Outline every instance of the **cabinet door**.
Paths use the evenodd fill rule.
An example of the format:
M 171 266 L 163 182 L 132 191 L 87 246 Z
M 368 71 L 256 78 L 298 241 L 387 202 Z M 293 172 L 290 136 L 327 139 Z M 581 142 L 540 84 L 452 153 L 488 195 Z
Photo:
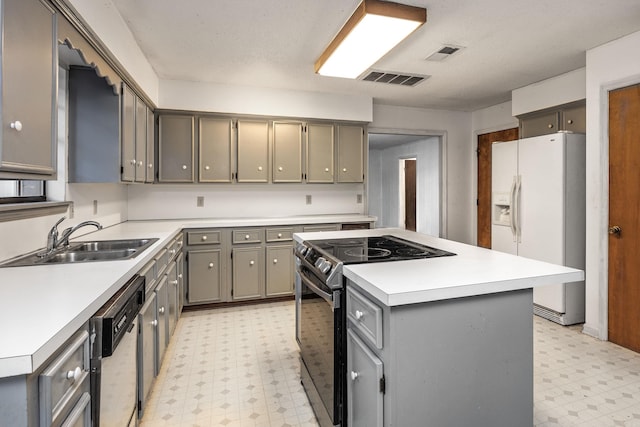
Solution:
M 266 121 L 239 121 L 237 123 L 238 130 L 237 153 L 238 160 L 237 169 L 237 182 L 268 182 L 269 173 L 268 169 L 269 161 L 268 124 Z
M 160 115 L 159 120 L 159 182 L 194 182 L 193 166 L 194 156 L 194 116 L 172 115 Z
M 154 292 L 145 303 L 140 312 L 138 318 L 139 331 L 138 342 L 138 399 L 140 403 L 139 408 L 139 417 L 141 418 L 144 412 L 144 408 L 155 377 L 155 340 L 157 324 L 156 315 L 156 297 Z
M 188 265 L 187 299 L 189 303 L 210 302 L 222 301 L 222 291 L 221 287 L 223 282 L 222 268 L 221 249 L 210 249 L 206 250 L 192 250 L 188 252 L 187 266 Z
M 219 119 L 203 117 L 199 119 L 199 182 L 231 182 L 232 178 L 232 166 L 231 162 L 232 154 L 232 120 L 226 119 Z
M 168 318 L 167 320 L 168 307 L 167 277 L 164 276 L 161 280 L 155 291 L 156 301 L 156 322 L 157 322 L 155 334 L 155 375 L 158 375 L 168 343 L 167 335 L 167 330 Z
M 294 269 L 293 248 L 290 244 L 283 246 L 267 246 L 266 251 L 266 296 L 276 296 L 289 295 L 293 294 Z
M 347 398 L 348 426 L 353 427 L 383 427 L 383 393 L 380 386 L 383 375 L 383 363 L 364 343 L 352 330 L 348 328 L 347 343 Z
M 237 247 L 232 249 L 232 270 L 232 296 L 233 300 L 253 299 L 264 297 L 264 270 L 263 263 L 264 253 L 262 247 L 255 247 L 239 248 Z
M 175 328 L 177 321 L 178 297 L 178 285 L 179 283 L 177 275 L 177 266 L 175 261 L 172 261 L 167 271 L 167 283 L 168 305 L 168 309 L 167 322 L 168 326 L 167 331 L 167 341 L 168 343 Z
M 13 0 L 2 2 L 3 13 L 2 68 L 1 86 L 2 94 L 2 132 L 0 146 L 0 170 L 22 172 L 47 176 L 54 176 L 56 171 L 56 139 L 55 128 L 57 77 L 58 62 L 57 58 L 56 21 L 54 11 L 41 0 Z
M 520 138 L 526 138 L 559 132 L 558 111 L 552 112 L 525 118 L 520 121 Z
M 575 107 L 565 108 L 561 111 L 561 124 L 562 130 L 570 131 L 576 133 L 586 133 L 586 105 L 580 105 Z
M 155 134 L 154 115 L 152 110 L 147 107 L 146 115 L 146 119 L 147 123 L 146 130 L 147 131 L 146 136 L 147 139 L 146 144 L 146 163 L 145 182 L 149 183 L 153 183 L 155 178 Z
M 181 251 L 176 259 L 177 274 L 178 284 L 178 307 L 176 315 L 176 320 L 180 320 L 179 319 L 183 310 L 185 293 L 184 292 L 184 257 Z
M 334 180 L 334 126 L 331 124 L 307 124 L 307 130 L 306 153 L 306 181 L 309 183 L 332 183 Z
M 140 98 L 136 97 L 135 106 L 135 158 L 136 162 L 135 167 L 135 182 L 145 182 L 146 176 L 146 160 L 147 128 L 147 112 L 148 108 Z
M 302 168 L 301 164 L 302 156 L 302 123 L 273 122 L 273 182 L 302 182 Z
M 344 183 L 352 183 L 363 182 L 364 178 L 363 157 L 364 159 L 364 128 L 360 126 L 338 125 L 338 157 L 337 161 L 338 169 L 337 182 Z
M 127 182 L 131 182 L 135 181 L 136 169 L 136 151 L 135 147 L 136 131 L 135 121 L 136 105 L 136 97 L 132 90 L 124 84 L 122 85 L 121 132 L 121 180 Z

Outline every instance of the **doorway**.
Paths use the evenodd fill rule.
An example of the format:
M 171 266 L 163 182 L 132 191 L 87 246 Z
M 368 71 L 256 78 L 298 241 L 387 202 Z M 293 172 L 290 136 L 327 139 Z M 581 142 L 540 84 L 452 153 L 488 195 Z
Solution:
M 640 202 L 640 145 L 637 140 L 637 136 L 640 132 L 640 84 L 609 91 L 609 227 L 608 250 L 608 337 L 610 341 L 640 353 L 640 286 L 640 266 L 638 259 L 640 228 L 638 209 Z
M 399 226 L 403 226 L 406 230 L 416 231 L 416 219 L 417 199 L 416 190 L 417 184 L 416 180 L 417 160 L 414 158 L 400 160 L 399 170 L 400 172 L 398 193 L 400 197 L 400 201 L 399 205 L 400 209 L 399 218 L 403 221 Z

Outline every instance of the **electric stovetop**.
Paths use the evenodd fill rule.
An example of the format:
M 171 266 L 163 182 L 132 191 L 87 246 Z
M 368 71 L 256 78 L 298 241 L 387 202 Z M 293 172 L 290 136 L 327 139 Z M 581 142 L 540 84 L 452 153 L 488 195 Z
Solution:
M 329 239 L 308 241 L 308 243 L 332 256 L 340 261 L 344 264 L 351 264 L 408 260 L 430 258 L 457 255 L 450 252 L 413 242 L 394 236 L 388 235 L 367 237 Z

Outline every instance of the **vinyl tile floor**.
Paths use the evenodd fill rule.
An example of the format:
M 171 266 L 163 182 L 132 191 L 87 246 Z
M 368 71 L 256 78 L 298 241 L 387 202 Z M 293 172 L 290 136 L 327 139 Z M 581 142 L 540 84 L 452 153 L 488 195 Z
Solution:
M 183 313 L 165 355 L 161 371 L 153 385 L 140 427 L 203 427 L 218 426 L 283 427 L 314 427 L 318 425 L 300 383 L 298 350 L 294 335 L 294 305 L 292 301 L 224 308 Z M 614 426 L 640 427 L 640 355 L 611 343 L 600 341 L 581 333 L 581 326 L 565 327 L 534 316 L 534 427 L 563 427 L 567 426 L 602 427 Z

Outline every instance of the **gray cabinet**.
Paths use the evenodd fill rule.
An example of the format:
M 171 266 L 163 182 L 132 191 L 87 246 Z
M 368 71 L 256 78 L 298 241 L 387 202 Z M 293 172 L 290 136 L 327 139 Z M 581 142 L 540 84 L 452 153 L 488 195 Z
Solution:
M 276 183 L 281 182 L 285 183 L 290 182 L 302 182 L 302 156 L 303 124 L 299 122 L 273 122 L 273 171 L 272 182 Z
M 568 131 L 578 133 L 586 133 L 586 105 L 584 101 L 564 105 L 519 116 L 520 122 L 520 128 L 519 130 L 520 138 L 525 138 L 555 133 L 561 131 Z
M 262 298 L 264 295 L 264 266 L 263 262 L 264 256 L 264 252 L 262 247 L 234 247 L 232 250 L 232 298 L 234 301 L 241 300 Z
M 565 107 L 560 110 L 560 114 L 561 130 L 564 130 L 576 133 L 586 133 L 586 103 L 583 102 L 579 104 Z
M 182 312 L 185 301 L 185 291 L 184 266 L 184 256 L 181 251 L 176 258 L 177 275 L 178 283 L 178 309 L 176 315 L 178 320 Z
M 146 136 L 147 140 L 146 145 L 146 163 L 145 182 L 149 183 L 153 183 L 155 179 L 155 134 L 154 115 L 151 109 L 147 108 L 146 115 L 147 124 L 146 129 Z
M 183 182 L 194 182 L 194 117 L 190 115 L 162 114 L 159 117 L 158 131 L 159 163 L 158 182 L 174 182 L 178 183 Z
M 365 131 L 363 126 L 357 125 L 337 125 L 337 177 L 336 181 L 340 183 L 360 183 L 364 181 L 364 147 L 365 149 L 364 139 Z
M 307 123 L 306 142 L 306 183 L 330 183 L 334 182 L 334 157 L 335 153 L 334 149 L 335 145 L 334 140 L 334 124 L 321 124 Z
M 152 292 L 143 306 L 138 316 L 138 325 L 139 329 L 138 344 L 138 413 L 139 419 L 143 416 L 148 396 L 155 378 L 156 366 L 155 349 L 156 331 L 158 323 L 156 312 L 156 293 Z
M 237 125 L 237 182 L 269 182 L 269 129 L 267 121 L 238 120 Z
M 199 182 L 224 182 L 228 183 L 232 181 L 232 152 L 233 144 L 232 137 L 233 123 L 231 119 L 223 119 L 207 117 L 199 117 L 199 134 L 198 138 L 199 144 L 199 173 L 198 178 Z
M 350 328 L 347 332 L 347 398 L 348 426 L 353 427 L 383 427 L 383 399 L 384 395 L 381 386 L 384 377 L 383 363 Z
M 2 131 L 0 137 L 0 176 L 4 177 L 44 179 L 54 179 L 56 172 L 56 127 L 57 71 L 58 67 L 56 29 L 56 19 L 54 11 L 45 1 L 35 0 L 4 0 L 2 4 L 2 58 L 1 81 L 2 105 L 1 109 L 2 121 Z
M 219 247 L 210 249 L 187 250 L 188 267 L 187 301 L 189 304 L 211 302 L 220 302 L 223 298 L 222 286 L 224 277 L 223 272 L 223 264 L 222 249 Z
M 143 183 L 146 181 L 147 165 L 147 123 L 147 113 L 149 109 L 140 98 L 136 96 L 135 109 L 135 171 L 134 178 L 135 182 Z
M 156 316 L 155 347 L 155 375 L 157 376 L 159 373 L 161 365 L 168 343 L 168 296 L 167 277 L 165 276 L 159 279 L 159 283 L 154 292 L 156 301 L 155 307 Z
M 123 82 L 122 86 L 121 103 L 122 101 L 121 111 L 121 180 L 125 182 L 131 182 L 135 181 L 136 171 L 136 124 L 135 120 L 136 108 L 136 98 L 135 93 Z
M 290 243 L 289 245 L 268 245 L 266 248 L 266 281 L 265 296 L 269 297 L 289 295 L 293 295 L 294 270 L 293 247 Z
M 178 299 L 179 285 L 177 267 L 176 261 L 172 261 L 169 266 L 166 273 L 167 281 L 168 310 L 167 319 L 167 343 L 168 343 L 177 323 L 178 317 Z

